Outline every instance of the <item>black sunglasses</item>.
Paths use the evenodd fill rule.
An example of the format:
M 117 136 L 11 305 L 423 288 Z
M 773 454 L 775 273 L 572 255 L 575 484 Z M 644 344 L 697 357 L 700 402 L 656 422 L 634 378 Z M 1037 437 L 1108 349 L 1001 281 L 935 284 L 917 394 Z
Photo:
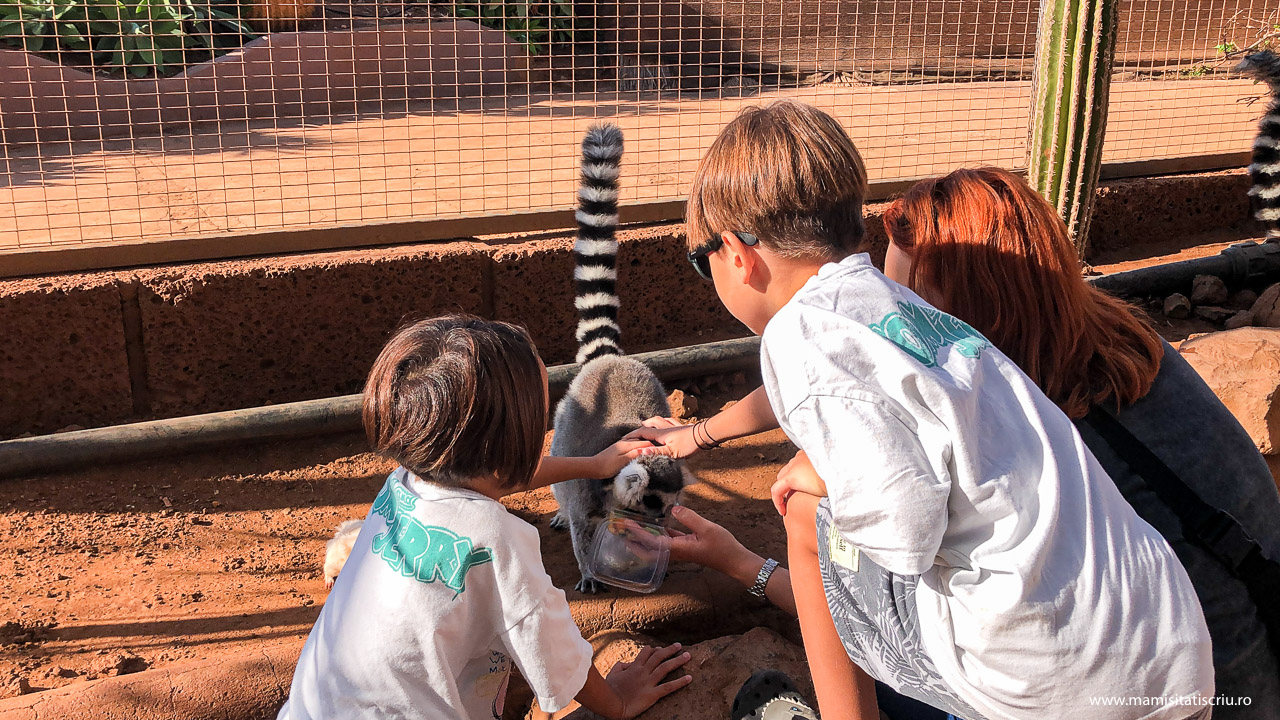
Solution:
M 719 250 L 723 245 L 722 236 L 716 236 L 698 246 L 687 254 L 687 258 L 699 276 L 708 281 L 712 280 L 709 259 L 709 255 Z M 745 246 L 755 246 L 759 241 L 755 235 L 741 231 L 732 231 Z

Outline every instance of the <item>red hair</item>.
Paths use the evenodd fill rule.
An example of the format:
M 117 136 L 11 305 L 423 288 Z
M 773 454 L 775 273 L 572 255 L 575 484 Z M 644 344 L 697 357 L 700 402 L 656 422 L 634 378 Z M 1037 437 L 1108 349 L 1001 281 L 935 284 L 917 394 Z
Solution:
M 1052 207 L 1021 178 L 999 168 L 961 169 L 943 177 L 919 182 L 885 212 L 883 219 L 890 241 L 914 260 L 909 285 L 932 303 L 974 327 L 1018 365 L 1071 418 L 1083 417 L 1092 405 L 1113 401 L 1123 408 L 1147 394 L 1159 370 L 1164 345 L 1156 332 L 1130 305 L 1090 286 L 1081 275 L 1079 259 L 1066 227 Z

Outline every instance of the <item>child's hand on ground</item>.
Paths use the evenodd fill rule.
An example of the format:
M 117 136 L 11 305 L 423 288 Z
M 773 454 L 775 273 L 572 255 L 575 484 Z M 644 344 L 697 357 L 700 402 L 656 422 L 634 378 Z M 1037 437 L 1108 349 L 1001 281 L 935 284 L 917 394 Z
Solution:
M 591 458 L 596 471 L 592 477 L 599 479 L 610 479 L 616 476 L 629 462 L 642 454 L 655 452 L 665 454 L 669 452 L 664 448 L 655 446 L 647 440 L 624 438 L 603 450 Z
M 800 450 L 778 473 L 777 480 L 771 488 L 771 494 L 774 505 L 780 515 L 785 516 L 787 501 L 791 495 L 798 492 L 821 498 L 827 496 L 827 489 L 823 480 L 819 476 L 803 450 Z
M 628 720 L 635 717 L 664 697 L 687 686 L 693 679 L 689 674 L 664 683 L 663 678 L 689 661 L 690 654 L 682 651 L 681 644 L 677 643 L 663 648 L 644 647 L 636 659 L 629 663 L 618 662 L 608 673 L 606 681 L 623 701 L 621 719 Z
M 624 440 L 644 440 L 659 444 L 666 454 L 678 459 L 688 457 L 699 449 L 694 438 L 692 425 L 684 425 L 675 419 L 656 416 L 644 421 L 643 426 L 625 436 Z

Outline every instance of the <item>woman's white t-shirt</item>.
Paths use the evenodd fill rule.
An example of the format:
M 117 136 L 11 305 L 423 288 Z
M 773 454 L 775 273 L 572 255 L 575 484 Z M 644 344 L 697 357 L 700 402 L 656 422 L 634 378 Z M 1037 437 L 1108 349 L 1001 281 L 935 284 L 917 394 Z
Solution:
M 864 253 L 825 266 L 771 320 L 763 333 L 762 366 L 767 395 L 783 430 L 808 456 L 827 486 L 836 526 L 848 542 L 891 573 L 922 576 L 916 594 L 922 641 L 943 679 L 960 697 L 990 719 L 1065 717 L 1116 720 L 1187 717 L 1202 707 L 1183 704 L 1185 696 L 1213 697 L 1214 686 L 1210 640 L 1197 598 L 1186 573 L 1163 538 L 1135 514 L 1082 441 L 1069 419 L 1007 358 L 969 326 L 937 310 L 875 269 Z
M 391 474 L 379 495 L 302 651 L 280 720 L 335 718 L 409 718 L 487 720 L 500 717 L 512 661 L 533 690 L 542 709 L 551 712 L 566 706 L 584 687 L 593 652 L 572 619 L 564 593 L 555 587 L 542 566 L 537 529 L 508 512 L 502 504 L 475 492 L 423 482 L 401 467 Z

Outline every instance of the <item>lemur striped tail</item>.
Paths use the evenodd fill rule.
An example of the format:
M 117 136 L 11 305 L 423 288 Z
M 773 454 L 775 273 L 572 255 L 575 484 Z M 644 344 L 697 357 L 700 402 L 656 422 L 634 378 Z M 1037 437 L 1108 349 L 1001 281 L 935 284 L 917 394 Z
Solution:
M 1259 123 L 1258 132 L 1253 145 L 1252 158 L 1249 168 L 1252 184 L 1249 193 L 1255 218 L 1266 227 L 1268 240 L 1280 240 L 1280 57 L 1270 51 L 1264 51 L 1247 56 L 1236 69 L 1247 73 L 1267 84 L 1272 94 L 1266 111 Z
M 623 137 L 619 128 L 611 124 L 597 124 L 589 128 L 582 144 L 581 180 L 577 213 L 578 235 L 574 246 L 576 305 L 579 315 L 576 337 L 579 345 L 576 361 L 580 364 L 604 355 L 623 354 L 619 344 L 620 328 L 617 322 L 619 301 L 616 293 L 617 209 L 619 168 L 623 149 Z

